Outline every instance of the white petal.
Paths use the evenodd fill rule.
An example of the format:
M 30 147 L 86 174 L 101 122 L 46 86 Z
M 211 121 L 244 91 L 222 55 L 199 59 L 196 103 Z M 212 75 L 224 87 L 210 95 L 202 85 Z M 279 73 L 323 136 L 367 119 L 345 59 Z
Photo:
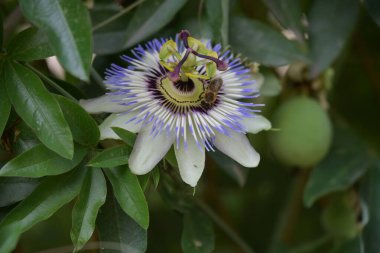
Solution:
M 132 172 L 138 175 L 145 174 L 152 170 L 157 163 L 161 160 L 168 151 L 171 145 L 173 144 L 175 135 L 168 136 L 165 131 L 163 131 L 155 137 L 151 134 L 152 124 L 144 126 L 138 134 L 137 138 L 129 159 L 129 166 Z
M 245 128 L 247 131 L 248 132 L 255 134 L 263 130 L 267 130 L 271 129 L 271 122 L 267 119 L 264 117 L 260 115 L 255 115 L 255 117 L 251 118 L 244 118 L 241 123 Z
M 135 124 L 134 120 L 133 122 L 128 122 L 130 119 L 136 115 L 136 113 L 132 112 L 129 113 L 125 114 L 112 114 L 105 119 L 100 125 L 99 127 L 100 133 L 100 138 L 101 140 L 106 139 L 120 139 L 120 138 L 112 129 L 112 127 L 117 127 L 122 128 L 134 133 L 138 132 L 141 128 L 142 123 Z
M 99 97 L 90 99 L 83 100 L 79 100 L 79 103 L 87 112 L 92 113 L 101 113 L 103 112 L 118 113 L 126 111 L 130 108 L 124 105 L 120 105 L 116 100 L 118 100 L 124 98 L 125 96 L 108 95 L 104 95 Z
M 205 151 L 203 145 L 200 149 L 197 145 L 193 136 L 191 134 L 187 140 L 187 147 L 184 146 L 182 142 L 178 149 L 175 147 L 175 153 L 177 160 L 181 177 L 183 181 L 193 187 L 195 187 L 203 172 L 205 164 Z
M 242 165 L 246 167 L 257 167 L 260 160 L 260 156 L 254 149 L 249 142 L 248 138 L 244 135 L 236 132 L 231 132 L 230 137 L 220 133 L 216 133 L 216 138 L 214 143 L 218 150 L 219 150 L 236 161 Z

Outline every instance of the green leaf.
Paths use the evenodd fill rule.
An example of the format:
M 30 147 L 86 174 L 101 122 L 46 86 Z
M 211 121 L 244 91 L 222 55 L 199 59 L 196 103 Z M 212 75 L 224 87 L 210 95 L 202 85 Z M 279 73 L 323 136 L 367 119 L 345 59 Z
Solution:
M 18 202 L 26 198 L 37 186 L 39 182 L 38 180 L 26 178 L 0 178 L 0 207 L 8 206 Z
M 314 169 L 306 186 L 303 198 L 305 205 L 309 207 L 319 198 L 329 193 L 347 189 L 360 177 L 365 173 L 369 165 L 370 159 L 365 146 L 356 136 L 347 129 L 340 127 L 336 127 L 334 131 L 334 138 L 332 147 L 329 153 Z
M 71 160 L 63 158 L 41 144 L 39 144 L 16 157 L 3 166 L 0 170 L 0 176 L 8 176 L 25 177 L 36 178 L 51 175 L 55 175 L 62 174 L 72 169 L 78 165 L 83 159 L 86 154 L 86 149 L 76 146 L 73 159 Z
M 184 214 L 184 224 L 181 241 L 181 245 L 184 253 L 208 253 L 214 251 L 214 245 L 215 237 L 212 223 L 205 214 L 195 208 Z
M 4 218 L 0 224 L 0 229 L 8 225 L 16 223 L 20 225 L 22 233 L 28 230 L 38 223 L 49 218 L 52 215 L 60 208 L 78 195 L 85 174 L 85 170 L 81 168 L 63 176 L 49 177 L 44 180 L 28 197 L 17 206 Z M 0 237 L 0 246 L 7 238 Z
M 106 149 L 100 153 L 95 156 L 89 163 L 88 165 L 94 167 L 98 167 L 107 168 L 116 167 L 122 165 L 128 164 L 128 159 L 131 152 L 131 147 L 130 147 L 126 145 L 119 145 L 121 146 L 117 146 L 110 148 Z
M 7 51 L 10 57 L 15 60 L 28 61 L 43 59 L 54 55 L 48 40 L 45 34 L 40 30 L 34 27 L 30 27 L 16 35 L 11 41 L 8 46 Z
M 70 129 L 57 102 L 52 95 L 48 92 L 39 78 L 30 70 L 17 63 L 12 63 L 6 62 L 4 71 L 2 72 L 4 76 L 8 96 L 16 111 L 20 116 L 33 130 L 39 139 L 49 148 L 65 158 L 71 159 L 73 155 L 73 141 Z
M 142 227 L 142 228 L 147 229 L 149 224 L 149 215 L 148 206 L 145 197 L 138 180 L 136 175 L 132 174 L 129 169 L 125 166 L 103 170 L 106 174 L 112 185 L 115 196 L 124 212 L 126 213 Z
M 98 220 L 97 222 L 101 248 L 101 253 L 110 253 L 125 252 L 142 253 L 146 252 L 147 246 L 147 232 L 126 214 L 122 210 L 112 194 L 108 194 L 105 205 L 100 210 Z
M 105 41 L 99 39 L 99 37 L 104 37 L 101 33 L 95 34 L 95 52 L 99 54 L 107 54 L 114 53 L 126 48 L 133 46 L 157 32 L 172 20 L 175 14 L 183 7 L 187 0 L 150 0 L 142 3 L 134 13 L 133 17 L 131 18 L 125 31 L 116 31 L 105 35 L 109 37 L 113 36 L 116 38 L 111 38 Z M 110 39 L 116 42 L 115 44 L 109 44 Z
M 270 10 L 277 20 L 286 28 L 293 30 L 299 40 L 303 40 L 303 31 L 301 22 L 302 16 L 301 1 L 297 0 L 286 0 L 288 1 L 280 0 L 262 0 Z
M 228 46 L 228 33 L 229 11 L 229 0 L 207 0 L 205 3 L 206 11 L 209 23 L 212 29 L 213 37 L 216 42 L 221 42 L 223 46 Z
M 87 173 L 82 186 L 81 190 L 79 194 L 78 199 L 73 209 L 72 220 L 71 239 L 74 245 L 76 251 L 80 250 L 86 243 L 90 238 L 93 233 L 95 228 L 95 224 L 99 209 L 104 203 L 106 199 L 107 191 L 106 181 L 103 174 L 102 170 L 92 170 L 91 168 L 87 168 Z
M 63 114 L 70 127 L 74 140 L 79 143 L 86 146 L 95 146 L 98 142 L 100 135 L 99 129 L 97 124 L 93 118 L 80 106 L 76 103 L 64 97 L 60 96 L 55 96 L 63 112 Z
M 73 75 L 84 80 L 88 80 L 88 76 L 92 57 L 92 40 L 90 18 L 87 10 L 81 1 L 69 0 L 50 0 L 52 1 L 38 0 L 33 1 L 25 0 L 20 0 L 20 6 L 22 11 L 27 19 L 33 23 L 45 33 L 49 41 L 51 46 L 63 67 Z
M 380 25 L 380 2 L 377 0 L 364 0 L 364 3 L 366 7 L 369 14 L 372 18 L 377 24 L 379 27 Z
M 3 75 L 1 75 L 0 80 L 1 80 L 0 85 L 0 136 L 1 136 L 4 130 L 10 114 L 11 108 L 11 104 L 8 98 L 8 96 L 6 92 L 4 84 Z
M 314 1 L 310 11 L 309 18 L 310 48 L 311 65 L 310 72 L 310 77 L 313 78 L 317 77 L 321 72 L 328 68 L 344 47 L 346 41 L 353 30 L 358 16 L 359 6 L 359 2 L 356 0 L 331 0 L 329 1 Z
M 368 224 L 364 228 L 363 235 L 363 239 L 366 253 L 377 253 L 379 250 L 379 240 L 378 236 L 380 233 L 380 177 L 380 162 L 377 160 L 376 164 L 372 165 L 364 179 L 361 185 L 361 195 L 368 205 L 369 211 L 369 220 Z
M 0 240 L 2 242 L 0 245 L 0 252 L 4 253 L 11 252 L 12 252 L 14 248 L 16 248 L 21 232 L 21 227 L 18 223 L 14 223 L 7 226 L 0 228 L 0 238 L 4 238 Z
M 136 139 L 136 134 L 130 132 L 122 128 L 116 127 L 112 127 L 112 130 L 127 144 L 132 147 L 133 147 Z
M 153 183 L 156 190 L 158 186 L 160 181 L 160 171 L 158 167 L 155 167 L 151 172 Z
M 237 27 L 240 29 L 230 29 L 230 42 L 235 51 L 243 53 L 246 56 L 252 61 L 258 62 L 258 63 L 271 66 L 279 66 L 289 64 L 298 60 L 306 60 L 305 57 L 301 52 L 296 43 L 288 40 L 278 32 L 271 27 L 262 23 L 242 17 L 236 17 L 231 20 L 231 27 Z

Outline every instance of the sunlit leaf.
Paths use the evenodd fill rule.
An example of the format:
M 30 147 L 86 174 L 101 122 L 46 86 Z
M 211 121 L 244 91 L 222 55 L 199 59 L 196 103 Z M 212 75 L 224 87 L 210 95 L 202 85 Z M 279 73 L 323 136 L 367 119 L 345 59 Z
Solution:
M 136 175 L 132 174 L 129 169 L 125 166 L 122 167 L 112 168 L 104 170 L 106 174 L 112 185 L 115 196 L 119 203 L 123 211 L 126 213 L 142 227 L 142 228 L 147 229 L 149 224 L 149 217 L 148 206 L 143 192 Z
M 34 27 L 31 27 L 21 32 L 15 36 L 9 44 L 7 51 L 9 55 L 12 59 L 23 61 L 30 61 L 42 59 L 46 58 L 54 54 L 52 50 L 48 40 L 45 34 L 40 30 Z
M 48 92 L 39 78 L 30 70 L 17 63 L 12 63 L 6 62 L 3 73 L 8 96 L 16 111 L 20 116 L 33 130 L 39 139 L 49 148 L 65 158 L 71 159 L 73 155 L 73 141 L 70 129 L 57 102 L 52 95 Z
M 94 119 L 80 106 L 76 103 L 64 97 L 60 96 L 55 96 L 63 112 L 63 114 L 70 127 L 74 140 L 79 143 L 83 145 L 94 146 L 98 143 L 99 137 L 100 135 L 98 126 Z
M 39 182 L 39 181 L 35 179 L 23 178 L 0 178 L 0 207 L 2 207 L 10 205 L 20 201 L 26 198 L 37 186 Z
M 304 194 L 304 202 L 306 206 L 310 206 L 320 197 L 329 193 L 349 188 L 357 179 L 365 173 L 368 168 L 370 161 L 366 148 L 362 142 L 352 133 L 347 129 L 340 127 L 334 128 L 334 138 L 331 150 L 325 159 L 315 167 L 307 184 Z
M 92 56 L 92 40 L 90 18 L 87 10 L 81 1 L 67 0 L 50 0 L 52 1 L 38 0 L 33 1 L 25 0 L 20 0 L 20 6 L 22 11 L 27 19 L 29 20 L 42 30 L 46 34 L 50 44 L 62 65 L 72 74 L 80 79 L 87 80 Z
M 212 29 L 213 37 L 215 42 L 222 43 L 223 47 L 228 45 L 228 34 L 229 12 L 229 0 L 206 0 L 205 3 L 206 10 L 209 23 Z
M 98 154 L 90 161 L 88 165 L 92 167 L 110 168 L 119 166 L 127 164 L 129 156 L 132 150 L 128 145 L 120 145 L 118 146 L 113 147 L 106 149 Z
M 86 154 L 86 150 L 82 147 L 76 146 L 73 159 L 71 160 L 63 158 L 41 144 L 40 144 L 30 149 L 13 159 L 3 166 L 0 170 L 0 176 L 27 177 L 34 178 L 41 177 L 49 175 L 55 175 L 62 174 L 72 169 L 80 163 Z
M 330 0 L 328 1 L 314 1 L 310 11 L 309 18 L 310 46 L 311 67 L 310 72 L 311 78 L 315 78 L 332 63 L 342 50 L 350 34 L 353 30 L 358 16 L 359 6 L 359 2 L 356 0 Z
M 97 221 L 101 247 L 102 248 L 101 252 L 104 253 L 129 252 L 138 253 L 142 253 L 146 252 L 147 246 L 147 231 L 140 226 L 123 211 L 112 194 L 108 194 L 105 205 L 100 209 L 99 216 Z
M 184 214 L 184 222 L 181 243 L 184 253 L 208 253 L 214 250 L 215 237 L 212 223 L 207 216 L 197 209 L 194 208 L 188 212 Z
M 301 52 L 296 43 L 288 40 L 280 33 L 275 30 L 271 27 L 258 21 L 251 20 L 243 17 L 236 17 L 231 20 L 231 27 L 237 27 L 240 29 L 230 29 L 230 43 L 236 52 L 242 53 L 252 61 L 258 62 L 258 63 L 271 66 L 279 66 L 291 63 L 298 60 L 306 60 L 304 55 Z
M 79 194 L 78 199 L 73 209 L 72 220 L 71 239 L 74 245 L 76 251 L 82 248 L 85 244 L 90 238 L 93 233 L 95 228 L 95 224 L 99 209 L 104 203 L 106 199 L 107 191 L 106 181 L 103 174 L 102 170 L 94 170 L 90 168 L 86 168 L 87 172 L 81 189 Z

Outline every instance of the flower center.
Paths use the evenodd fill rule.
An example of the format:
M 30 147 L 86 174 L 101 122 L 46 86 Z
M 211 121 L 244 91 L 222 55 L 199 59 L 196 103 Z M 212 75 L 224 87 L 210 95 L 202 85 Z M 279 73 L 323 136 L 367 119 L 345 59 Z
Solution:
M 188 107 L 196 107 L 200 106 L 203 99 L 204 94 L 205 86 L 204 82 L 198 79 L 194 78 L 189 78 L 187 82 L 179 81 L 174 83 L 166 76 L 158 80 L 157 84 L 157 88 L 163 96 L 162 102 L 168 107 L 173 109 L 176 111 L 181 109 L 181 107 L 185 107 L 187 109 L 191 109 Z

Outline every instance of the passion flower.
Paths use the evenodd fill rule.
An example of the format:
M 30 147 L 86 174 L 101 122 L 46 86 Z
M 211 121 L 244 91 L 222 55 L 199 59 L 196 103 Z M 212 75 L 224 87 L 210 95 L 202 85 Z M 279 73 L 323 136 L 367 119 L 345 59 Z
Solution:
M 210 42 L 204 43 L 191 37 L 188 31 L 182 31 L 175 40 L 155 39 L 147 43 L 144 47 L 140 45 L 131 51 L 134 57 L 124 55 L 120 57 L 128 64 L 126 68 L 114 64 L 107 70 L 105 83 L 110 92 L 98 98 L 80 101 L 81 105 L 90 113 L 108 112 L 113 113 L 100 125 L 101 139 L 111 138 L 120 139 L 111 128 L 119 127 L 138 134 L 136 141 L 129 159 L 129 166 L 132 172 L 138 175 L 148 173 L 161 160 L 173 144 L 178 163 L 180 174 L 184 182 L 192 186 L 196 185 L 204 169 L 205 163 L 205 151 L 212 151 L 215 147 L 241 164 L 246 167 L 256 167 L 260 159 L 259 155 L 250 144 L 245 134 L 249 132 L 254 133 L 272 128 L 270 122 L 261 116 L 255 114 L 260 111 L 256 108 L 263 105 L 251 103 L 252 99 L 258 96 L 258 88 L 250 69 L 244 66 L 241 60 L 237 58 L 228 50 L 223 52 L 220 44 L 212 46 Z

